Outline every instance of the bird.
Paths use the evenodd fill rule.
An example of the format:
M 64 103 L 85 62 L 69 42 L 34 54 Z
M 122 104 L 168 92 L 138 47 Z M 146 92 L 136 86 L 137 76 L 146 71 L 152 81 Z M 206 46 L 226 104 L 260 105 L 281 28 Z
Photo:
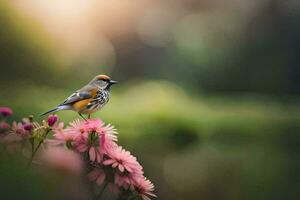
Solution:
M 104 107 L 108 102 L 110 98 L 110 89 L 112 85 L 117 83 L 117 81 L 112 80 L 109 76 L 101 74 L 96 76 L 86 85 L 80 89 L 76 91 L 67 98 L 60 104 L 54 108 L 46 112 L 39 115 L 42 116 L 59 111 L 64 110 L 72 110 L 78 113 L 82 118 L 86 120 L 83 114 L 88 115 L 88 118 L 90 118 L 90 115 Z

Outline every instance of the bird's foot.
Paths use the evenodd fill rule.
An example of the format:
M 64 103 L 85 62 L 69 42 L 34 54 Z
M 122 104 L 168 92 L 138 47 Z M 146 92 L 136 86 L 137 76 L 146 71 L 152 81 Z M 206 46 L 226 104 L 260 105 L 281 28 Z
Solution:
M 88 120 L 80 113 L 78 113 L 82 119 L 84 119 L 86 121 Z

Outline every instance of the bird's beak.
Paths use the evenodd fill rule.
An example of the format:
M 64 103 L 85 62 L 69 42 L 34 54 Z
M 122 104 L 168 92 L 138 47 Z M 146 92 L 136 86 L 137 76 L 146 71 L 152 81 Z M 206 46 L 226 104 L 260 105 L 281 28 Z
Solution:
M 117 81 L 111 80 L 110 81 L 111 86 L 112 85 L 118 83 Z

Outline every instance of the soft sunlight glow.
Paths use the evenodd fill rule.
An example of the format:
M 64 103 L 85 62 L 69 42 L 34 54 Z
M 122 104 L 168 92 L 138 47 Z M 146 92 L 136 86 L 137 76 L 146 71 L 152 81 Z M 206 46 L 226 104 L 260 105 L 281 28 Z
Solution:
M 115 35 L 120 35 L 130 31 L 132 29 L 130 23 L 134 19 L 143 3 L 135 4 L 135 1 L 119 1 L 115 0 L 107 1 L 102 1 L 92 0 L 88 1 L 82 0 L 54 0 L 48 1 L 30 0 L 25 2 L 20 0 L 13 1 L 15 7 L 41 24 L 44 30 L 54 37 L 56 42 L 55 45 L 59 46 L 59 48 L 63 50 L 64 56 L 69 65 L 73 63 L 80 63 L 90 66 L 112 66 L 115 62 L 115 51 L 110 39 Z

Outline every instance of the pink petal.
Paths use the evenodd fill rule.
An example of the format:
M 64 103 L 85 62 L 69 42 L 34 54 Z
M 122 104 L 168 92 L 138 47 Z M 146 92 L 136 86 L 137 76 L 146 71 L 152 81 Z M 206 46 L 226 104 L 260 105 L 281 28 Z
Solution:
M 131 173 L 133 172 L 131 168 L 130 168 L 126 165 L 124 166 L 127 171 Z
M 84 144 L 80 144 L 77 146 L 77 150 L 80 152 L 84 152 L 87 151 L 88 147 Z
M 90 148 L 89 152 L 89 156 L 91 161 L 95 161 L 96 159 L 96 154 L 95 150 L 96 152 L 95 148 L 91 147 L 93 148 Z
M 153 197 L 158 197 L 156 195 L 150 192 L 145 192 L 145 194 L 146 194 Z
M 118 166 L 118 163 L 116 162 L 112 164 L 112 167 L 115 168 Z
M 118 167 L 121 172 L 124 172 L 124 166 L 120 164 L 119 163 Z
M 102 160 L 102 156 L 98 151 L 97 153 L 97 158 L 96 158 L 98 163 L 100 163 Z
M 114 163 L 115 161 L 116 160 L 109 159 L 107 160 L 106 160 L 102 163 L 105 165 L 110 165 Z

